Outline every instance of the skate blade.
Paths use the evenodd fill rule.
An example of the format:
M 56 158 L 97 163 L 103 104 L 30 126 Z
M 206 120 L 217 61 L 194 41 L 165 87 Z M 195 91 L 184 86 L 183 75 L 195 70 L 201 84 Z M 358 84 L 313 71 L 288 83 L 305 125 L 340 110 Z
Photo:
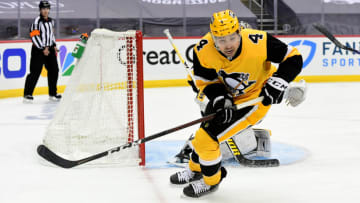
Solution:
M 170 183 L 170 187 L 175 188 L 183 188 L 189 185 L 191 183 L 178 184 L 174 184 L 170 182 L 169 185 Z
M 213 192 L 205 194 L 205 195 L 198 197 L 191 197 L 187 196 L 183 193 L 181 193 L 180 198 L 186 200 L 200 200 L 207 199 L 212 197 L 216 191 L 213 191 Z
M 220 188 L 218 187 L 216 188 L 212 191 L 207 193 L 202 196 L 198 197 L 191 197 L 187 196 L 183 193 L 181 193 L 180 197 L 184 199 L 190 200 L 199 199 L 206 199 L 214 195 L 214 193 Z
M 33 104 L 33 100 L 31 100 L 23 99 L 23 104 Z

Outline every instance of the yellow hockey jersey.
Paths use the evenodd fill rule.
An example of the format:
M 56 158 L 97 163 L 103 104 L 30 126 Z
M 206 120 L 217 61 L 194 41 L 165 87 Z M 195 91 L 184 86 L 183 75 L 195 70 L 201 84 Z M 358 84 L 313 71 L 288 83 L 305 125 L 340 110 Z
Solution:
M 244 29 L 240 32 L 241 38 L 241 42 L 238 52 L 232 60 L 230 60 L 216 49 L 215 45 L 210 33 L 206 34 L 194 47 L 194 76 L 196 81 L 196 85 L 199 89 L 198 99 L 200 100 L 205 96 L 202 92 L 207 85 L 215 83 L 223 83 L 226 87 L 229 93 L 233 96 L 235 104 L 242 103 L 255 98 L 259 95 L 262 88 L 267 79 L 276 71 L 276 67 L 267 60 L 269 50 L 267 47 L 268 36 L 266 32 L 258 30 L 248 29 Z M 290 49 L 285 45 L 280 49 L 287 49 L 279 52 L 284 53 L 281 61 L 273 61 L 278 63 L 293 55 L 299 54 L 295 48 L 291 47 Z

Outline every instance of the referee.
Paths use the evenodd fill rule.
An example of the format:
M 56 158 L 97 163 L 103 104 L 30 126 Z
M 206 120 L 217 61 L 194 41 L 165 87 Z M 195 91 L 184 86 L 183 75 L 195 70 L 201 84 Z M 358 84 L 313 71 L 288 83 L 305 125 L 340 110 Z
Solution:
M 33 44 L 31 52 L 30 67 L 30 72 L 26 78 L 24 90 L 24 103 L 32 103 L 33 99 L 33 92 L 42 70 L 43 65 L 45 65 L 47 72 L 49 92 L 49 99 L 52 101 L 58 101 L 61 99 L 61 95 L 57 94 L 57 86 L 58 74 L 59 70 L 57 60 L 57 51 L 54 33 L 54 20 L 49 17 L 50 5 L 48 1 L 40 1 L 39 6 L 40 11 L 40 15 L 35 20 L 30 29 L 30 36 Z

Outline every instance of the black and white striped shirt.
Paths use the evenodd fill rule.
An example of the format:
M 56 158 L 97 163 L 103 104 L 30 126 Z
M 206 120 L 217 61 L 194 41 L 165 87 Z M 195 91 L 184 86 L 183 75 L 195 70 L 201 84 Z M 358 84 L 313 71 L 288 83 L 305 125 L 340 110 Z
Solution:
M 48 17 L 46 21 L 40 14 L 35 20 L 30 29 L 30 36 L 34 45 L 38 48 L 41 49 L 45 49 L 43 48 L 48 47 L 55 46 L 56 45 L 54 33 L 54 21 L 52 18 Z

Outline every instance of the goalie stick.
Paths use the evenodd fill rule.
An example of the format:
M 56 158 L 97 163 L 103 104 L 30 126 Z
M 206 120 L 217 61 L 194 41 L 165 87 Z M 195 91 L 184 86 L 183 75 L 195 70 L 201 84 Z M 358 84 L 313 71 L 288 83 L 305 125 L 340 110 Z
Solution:
M 352 51 L 358 54 L 360 54 L 360 51 L 354 49 L 350 47 L 346 46 L 337 40 L 334 35 L 329 32 L 323 25 L 316 23 L 312 25 L 320 32 L 324 35 L 337 46 L 341 48 L 342 49 Z
M 44 145 L 39 145 L 37 149 L 38 154 L 45 159 L 50 162 L 54 164 L 63 168 L 72 168 L 86 163 L 95 160 L 123 150 L 127 148 L 133 147 L 157 138 L 171 133 L 191 126 L 199 123 L 211 120 L 215 117 L 216 113 L 209 115 L 184 124 L 152 135 L 120 146 L 112 148 L 108 150 L 88 157 L 78 160 L 68 160 L 61 157 L 56 154 Z M 241 109 L 255 104 L 262 101 L 264 97 L 259 97 L 254 99 L 235 106 L 236 109 Z
M 245 157 L 241 153 L 238 147 L 232 138 L 229 138 L 226 143 L 232 153 L 237 161 L 242 165 L 248 167 L 276 167 L 280 165 L 280 163 L 278 159 L 273 159 L 255 160 L 249 159 Z

